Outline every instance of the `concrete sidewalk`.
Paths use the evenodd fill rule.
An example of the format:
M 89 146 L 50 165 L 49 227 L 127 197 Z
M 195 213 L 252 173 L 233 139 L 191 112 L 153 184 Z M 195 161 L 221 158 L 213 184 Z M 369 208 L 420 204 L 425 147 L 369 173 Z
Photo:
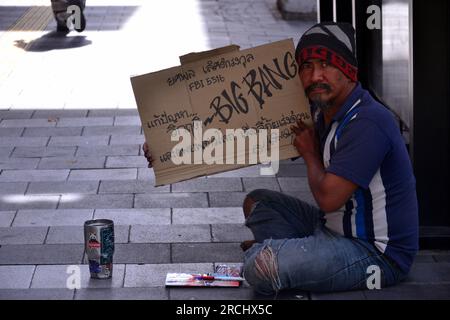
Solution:
M 273 189 L 313 202 L 307 183 L 306 168 L 302 161 L 283 161 L 276 177 L 261 177 L 257 166 L 156 188 L 152 170 L 148 169 L 140 147 L 144 140 L 129 80 L 130 75 L 158 70 L 178 63 L 178 56 L 193 51 L 201 51 L 233 43 L 245 48 L 287 38 L 297 39 L 314 21 L 284 21 L 276 8 L 276 0 L 212 1 L 159 1 L 157 6 L 149 1 L 88 1 L 86 12 L 88 27 L 84 33 L 71 32 L 67 37 L 59 37 L 51 32 L 56 26 L 48 10 L 49 1 L 0 1 L 0 61 L 6 61 L 0 67 L 0 299 L 255 299 L 272 298 L 257 296 L 246 283 L 242 288 L 165 289 L 164 282 L 166 272 L 211 272 L 217 263 L 241 264 L 243 255 L 238 243 L 253 237 L 244 226 L 241 205 L 246 193 L 257 188 Z M 445 251 L 421 251 L 407 281 L 400 286 L 381 290 L 318 295 L 307 292 L 286 292 L 276 298 L 285 299 L 450 299 L 450 253 Z M 93 218 L 112 218 L 116 225 L 116 250 L 113 279 L 104 281 L 91 280 L 83 257 L 83 221 Z M 79 265 L 82 272 L 82 290 L 68 290 L 66 286 L 68 265 Z

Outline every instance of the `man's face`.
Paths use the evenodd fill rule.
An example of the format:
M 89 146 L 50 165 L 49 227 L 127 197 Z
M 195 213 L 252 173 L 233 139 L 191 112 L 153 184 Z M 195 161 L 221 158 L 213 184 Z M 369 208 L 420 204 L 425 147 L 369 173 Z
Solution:
M 333 105 L 334 101 L 343 91 L 350 81 L 340 70 L 323 60 L 317 59 L 310 59 L 301 64 L 299 75 L 305 90 L 307 96 L 313 105 L 322 109 L 325 110 L 329 108 Z

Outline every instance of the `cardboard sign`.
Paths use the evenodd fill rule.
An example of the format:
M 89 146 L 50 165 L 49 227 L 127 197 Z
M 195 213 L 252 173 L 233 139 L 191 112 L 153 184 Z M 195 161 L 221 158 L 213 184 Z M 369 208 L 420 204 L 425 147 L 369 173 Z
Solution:
M 294 43 L 289 39 L 240 51 L 238 46 L 230 46 L 200 53 L 193 53 L 180 57 L 181 65 L 149 74 L 132 77 L 131 81 L 146 140 L 152 153 L 156 185 L 168 184 L 196 177 L 234 169 L 254 164 L 255 155 L 260 155 L 263 148 L 270 149 L 275 140 L 279 145 L 279 160 L 295 157 L 298 153 L 292 143 L 294 136 L 290 129 L 299 118 L 306 123 L 311 123 L 309 107 L 298 73 L 299 69 L 294 57 Z M 238 148 L 239 139 L 246 139 L 244 148 Z M 264 157 L 257 157 L 256 163 L 265 162 Z M 264 129 L 268 130 L 267 139 L 263 137 Z M 231 129 L 236 129 L 234 136 L 229 134 Z M 211 159 L 222 160 L 211 163 Z M 186 138 L 186 131 L 191 135 Z M 180 165 L 180 158 L 185 160 Z M 257 148 L 253 147 L 256 140 Z

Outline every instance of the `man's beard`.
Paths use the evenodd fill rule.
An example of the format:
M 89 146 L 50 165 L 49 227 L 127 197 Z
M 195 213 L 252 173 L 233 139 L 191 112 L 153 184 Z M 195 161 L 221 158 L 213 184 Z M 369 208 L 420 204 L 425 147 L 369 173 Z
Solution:
M 331 108 L 332 105 L 331 101 L 324 101 L 319 98 L 321 97 L 310 99 L 310 101 L 312 108 L 316 110 L 319 109 L 322 111 L 326 111 Z
M 321 94 L 318 94 L 309 99 L 311 103 L 312 108 L 316 110 L 319 109 L 323 111 L 325 111 L 329 109 L 332 105 L 332 101 L 325 101 L 321 98 Z M 310 92 L 317 88 L 323 89 L 327 91 L 327 93 L 331 92 L 331 88 L 328 84 L 320 83 L 316 83 L 309 86 L 309 87 L 305 89 L 305 92 L 308 96 Z

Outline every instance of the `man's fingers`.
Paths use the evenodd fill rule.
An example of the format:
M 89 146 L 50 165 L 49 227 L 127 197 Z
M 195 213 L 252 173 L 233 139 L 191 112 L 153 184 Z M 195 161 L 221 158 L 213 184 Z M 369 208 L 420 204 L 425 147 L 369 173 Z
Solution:
M 300 128 L 295 126 L 291 126 L 291 130 L 297 135 L 302 133 L 304 130 L 304 128 Z
M 296 134 L 302 133 L 300 132 L 303 131 L 299 128 L 295 126 L 291 126 L 291 130 Z
M 300 119 L 298 119 L 296 123 L 297 123 L 298 127 L 301 129 L 306 129 L 308 128 L 304 122 Z

